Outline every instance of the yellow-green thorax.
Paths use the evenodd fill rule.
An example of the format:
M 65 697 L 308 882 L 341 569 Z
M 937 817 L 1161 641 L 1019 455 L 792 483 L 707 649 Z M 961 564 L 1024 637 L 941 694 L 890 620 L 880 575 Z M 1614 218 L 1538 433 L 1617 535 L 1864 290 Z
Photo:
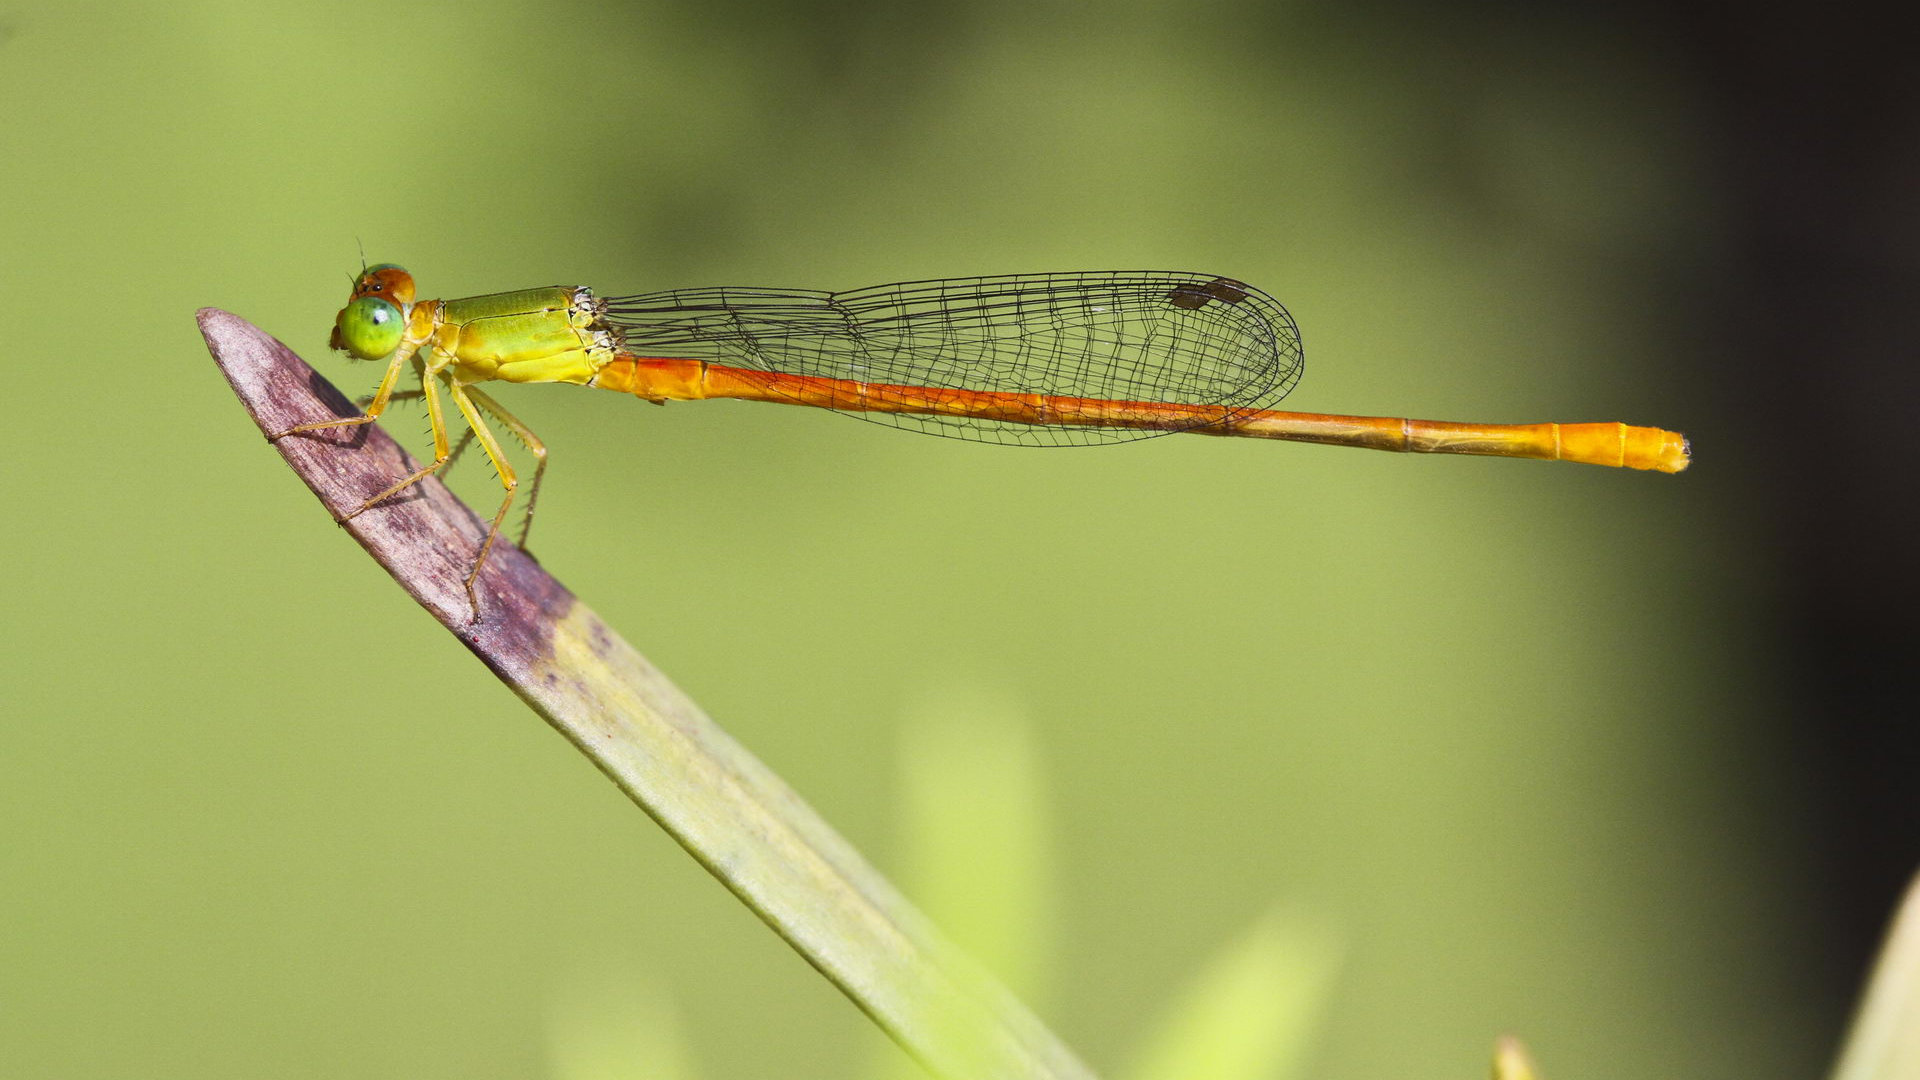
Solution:
M 442 357 L 450 357 L 457 378 L 464 383 L 482 381 L 587 383 L 615 354 L 616 342 L 611 332 L 597 325 L 600 313 L 598 300 L 584 287 L 556 286 L 437 302 L 432 318 L 431 345 Z

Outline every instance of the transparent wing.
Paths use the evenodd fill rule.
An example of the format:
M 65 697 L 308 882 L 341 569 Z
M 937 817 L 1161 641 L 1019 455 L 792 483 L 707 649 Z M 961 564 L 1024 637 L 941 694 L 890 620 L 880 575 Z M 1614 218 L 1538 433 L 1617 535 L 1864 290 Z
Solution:
M 1269 295 L 1239 282 L 1210 275 L 1173 272 L 1077 272 L 970 278 L 893 284 L 836 293 L 756 288 L 685 289 L 606 299 L 604 319 L 634 356 L 694 358 L 734 367 L 853 381 L 870 397 L 885 395 L 888 386 L 1048 395 L 1110 400 L 1216 406 L 1235 412 L 1269 408 L 1291 390 L 1302 372 L 1299 330 L 1285 309 Z M 884 424 L 983 442 L 1057 445 L 1142 439 L 1166 432 L 1128 428 L 1040 426 L 964 417 L 866 411 L 849 414 Z

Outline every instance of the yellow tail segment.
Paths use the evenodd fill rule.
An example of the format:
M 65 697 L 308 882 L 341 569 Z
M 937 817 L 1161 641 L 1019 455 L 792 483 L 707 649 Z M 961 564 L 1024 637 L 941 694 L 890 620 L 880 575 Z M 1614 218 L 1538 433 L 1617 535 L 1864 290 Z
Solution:
M 1244 414 L 1221 426 L 1197 429 L 1202 433 L 1308 442 L 1401 452 L 1464 454 L 1556 460 L 1671 473 L 1683 472 L 1691 461 L 1688 440 L 1678 432 L 1614 422 L 1512 424 L 1475 424 L 1396 418 L 1313 414 L 1271 411 Z

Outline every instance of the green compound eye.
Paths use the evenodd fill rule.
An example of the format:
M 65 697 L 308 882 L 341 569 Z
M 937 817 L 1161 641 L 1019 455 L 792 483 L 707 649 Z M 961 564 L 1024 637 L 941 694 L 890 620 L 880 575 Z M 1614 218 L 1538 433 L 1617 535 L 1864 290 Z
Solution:
M 379 297 L 365 296 L 353 300 L 341 311 L 335 323 L 339 342 L 354 357 L 364 360 L 382 359 L 392 354 L 401 342 L 406 324 L 400 311 L 393 303 Z

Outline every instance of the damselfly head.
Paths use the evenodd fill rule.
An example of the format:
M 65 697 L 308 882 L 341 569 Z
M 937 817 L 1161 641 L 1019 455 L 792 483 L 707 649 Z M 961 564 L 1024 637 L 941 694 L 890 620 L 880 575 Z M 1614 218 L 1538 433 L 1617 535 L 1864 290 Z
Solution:
M 355 280 L 349 304 L 338 314 L 329 341 L 330 347 L 364 360 L 384 359 L 399 346 L 405 329 L 407 312 L 415 297 L 415 281 L 406 270 L 394 264 L 379 264 L 365 269 Z

